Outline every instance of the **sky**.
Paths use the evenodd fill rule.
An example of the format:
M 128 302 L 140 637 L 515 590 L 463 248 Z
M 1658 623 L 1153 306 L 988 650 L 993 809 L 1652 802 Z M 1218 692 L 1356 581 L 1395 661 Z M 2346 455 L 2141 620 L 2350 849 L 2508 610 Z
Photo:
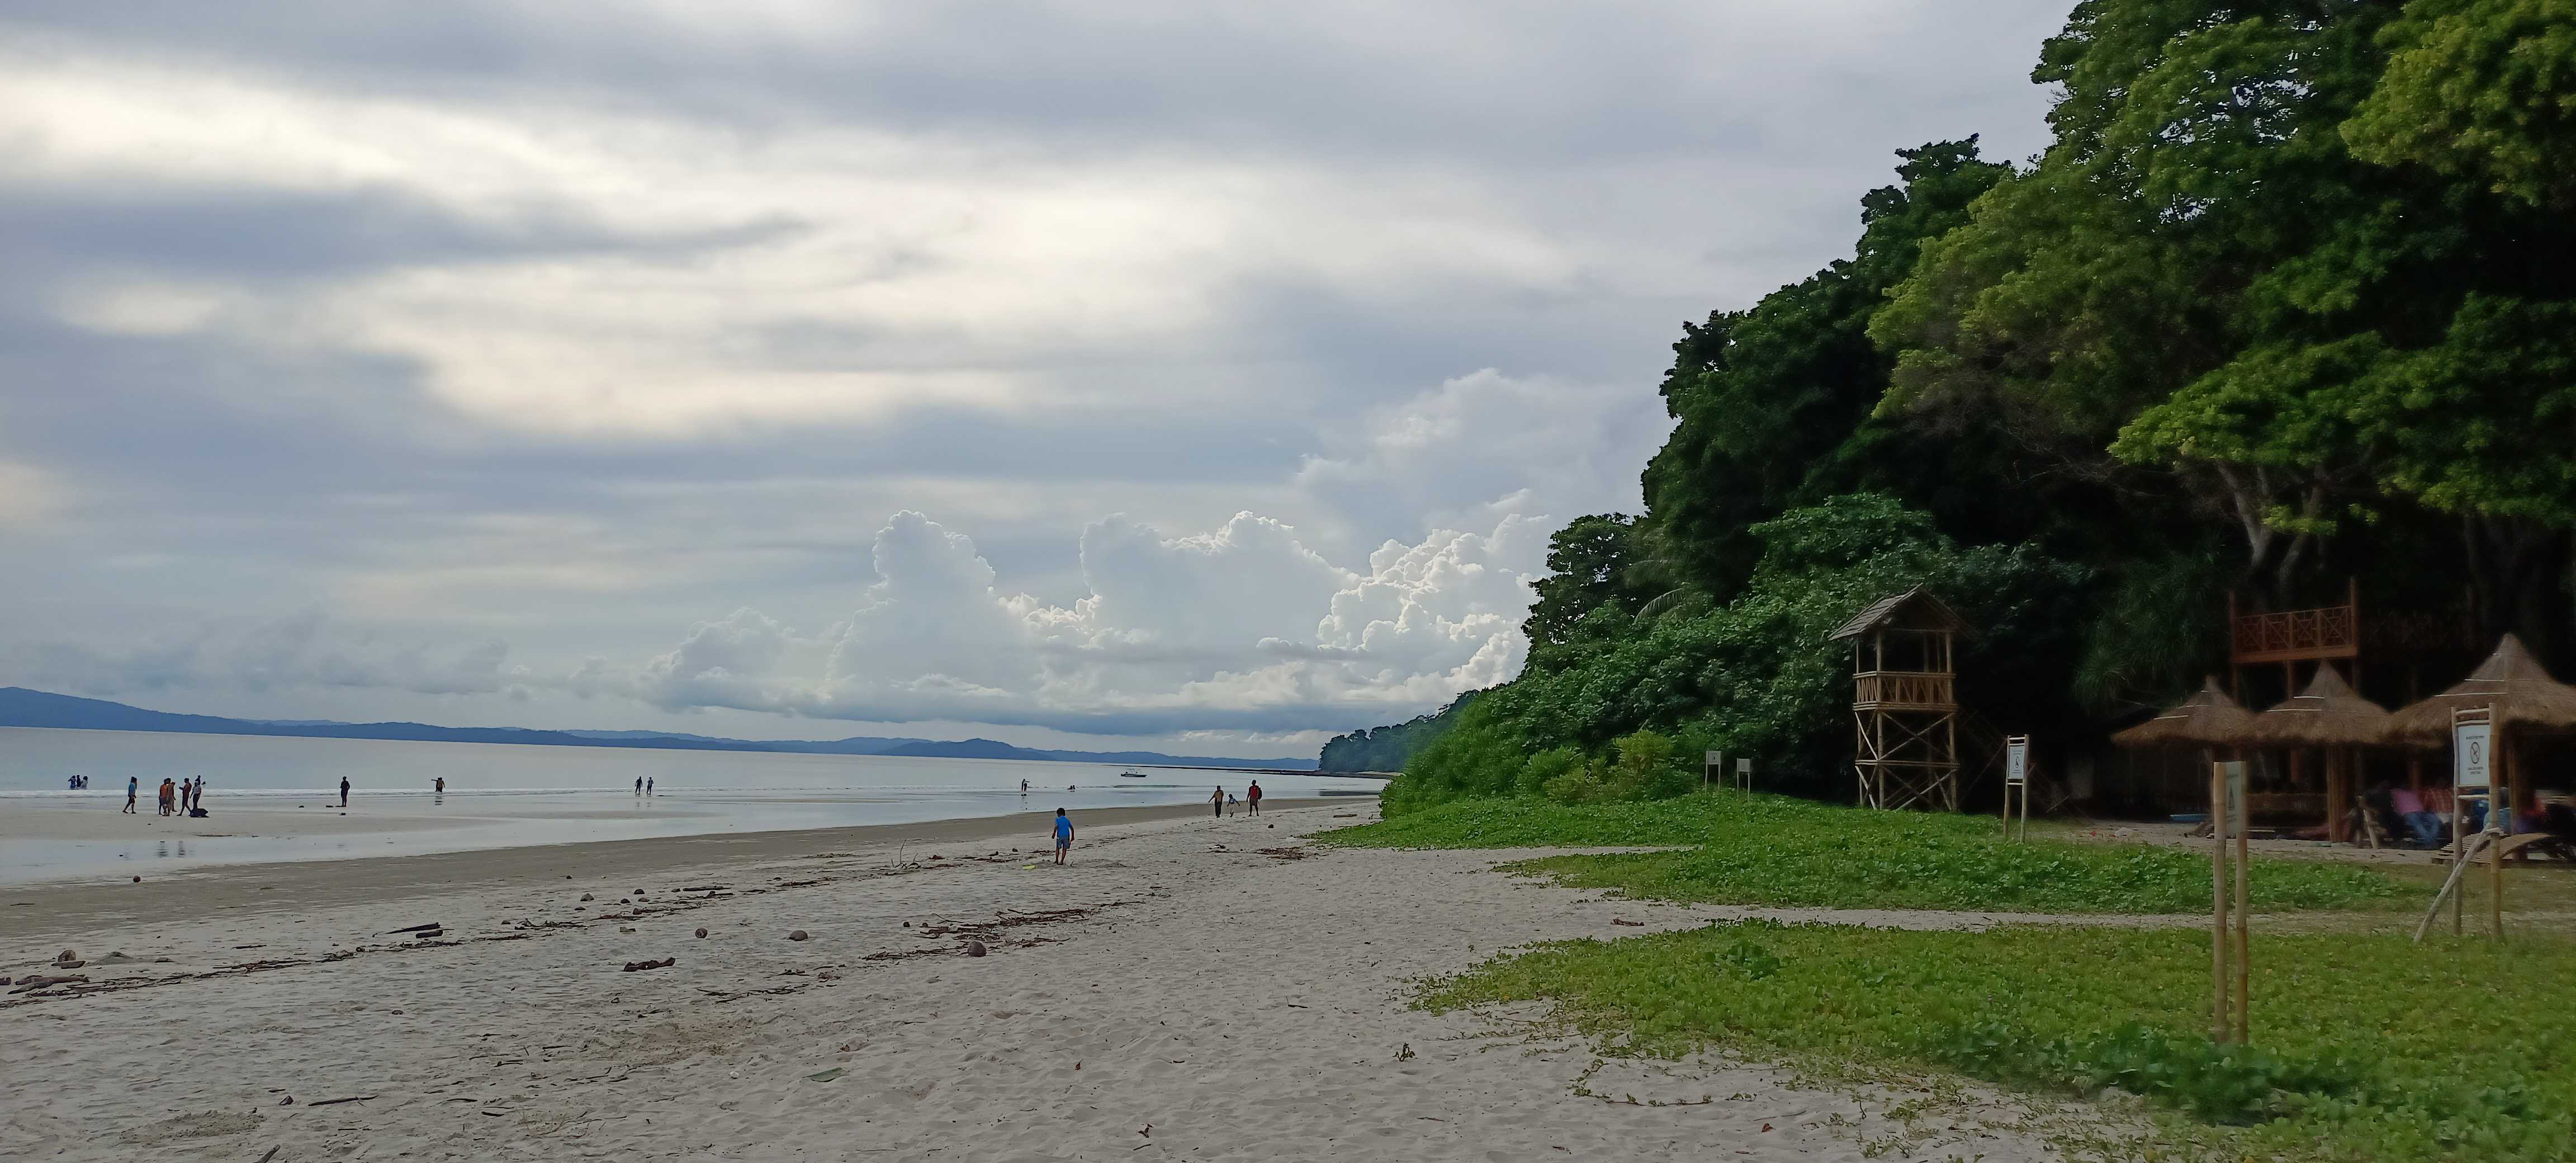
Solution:
M 1852 251 L 1862 192 L 1891 181 L 1895 149 L 1980 133 L 1989 157 L 2024 159 L 2043 145 L 2048 94 L 2027 77 L 2067 0 L 1622 3 L 871 4 L 846 0 L 206 4 L 9 1 L 0 14 L 0 682 L 196 713 L 820 738 L 895 735 L 1244 756 L 1305 756 L 1333 733 L 1408 718 L 1515 675 L 1548 533 L 1579 514 L 1640 509 L 1638 473 L 1671 426 L 1655 390 L 1683 321 L 1743 305 Z

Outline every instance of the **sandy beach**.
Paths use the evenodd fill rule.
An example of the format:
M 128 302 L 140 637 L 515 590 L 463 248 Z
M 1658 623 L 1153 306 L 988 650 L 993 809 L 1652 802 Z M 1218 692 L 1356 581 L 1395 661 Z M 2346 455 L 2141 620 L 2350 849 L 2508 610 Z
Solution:
M 1538 939 L 1622 936 L 1755 912 L 1616 902 L 1491 870 L 1524 853 L 1341 851 L 1300 844 L 1304 832 L 1374 816 L 1374 804 L 1324 803 L 1251 817 L 1088 820 L 1069 868 L 1045 862 L 1039 833 L 954 827 L 676 840 L 221 870 L 167 884 L 25 888 L 8 893 L 0 974 L 37 973 L 61 949 L 137 960 L 77 970 L 87 985 L 5 996 L 7 1105 L 0 1133 L 22 1159 L 132 1159 L 142 1150 L 202 1159 L 1065 1159 L 1129 1157 L 1374 1159 L 2056 1157 L 2024 1104 L 1971 1092 L 1887 1114 L 1912 1094 L 1803 1089 L 1778 1070 L 1716 1061 L 1597 1063 L 1593 1048 L 1528 1024 L 1529 1014 L 1431 1014 L 1408 1008 L 1411 982 Z M 1775 914 L 1926 927 L 1986 924 L 1980 914 Z M 392 930 L 435 921 L 442 935 L 420 940 Z

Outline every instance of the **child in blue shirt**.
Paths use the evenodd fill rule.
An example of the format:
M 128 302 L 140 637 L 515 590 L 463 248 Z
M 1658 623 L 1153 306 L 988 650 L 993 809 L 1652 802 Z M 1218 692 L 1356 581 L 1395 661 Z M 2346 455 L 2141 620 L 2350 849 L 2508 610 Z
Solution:
M 1058 808 L 1054 825 L 1054 863 L 1061 865 L 1066 863 L 1074 833 L 1074 829 L 1064 808 Z

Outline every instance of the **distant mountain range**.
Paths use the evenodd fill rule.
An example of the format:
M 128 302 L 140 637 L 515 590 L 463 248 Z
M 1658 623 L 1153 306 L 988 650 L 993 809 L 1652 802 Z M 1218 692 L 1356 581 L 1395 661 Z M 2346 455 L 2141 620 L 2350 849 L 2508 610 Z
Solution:
M 744 740 L 665 732 L 452 727 L 405 722 L 352 723 L 318 720 L 252 720 L 154 711 L 119 703 L 13 687 L 0 687 L 0 727 L 23 727 L 295 737 L 598 747 L 1024 760 L 1299 771 L 1315 769 L 1315 759 L 1249 759 L 1170 755 L 1147 751 L 1095 752 L 1025 748 L 987 739 L 945 741 L 910 738 L 854 737 L 828 741 Z

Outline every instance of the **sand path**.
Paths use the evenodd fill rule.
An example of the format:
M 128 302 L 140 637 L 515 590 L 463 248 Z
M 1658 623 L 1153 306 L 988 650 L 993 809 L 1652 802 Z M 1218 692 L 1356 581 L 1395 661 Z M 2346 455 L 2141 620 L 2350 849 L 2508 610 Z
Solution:
M 1165 821 L 1095 828 L 1065 870 L 987 843 L 901 867 L 890 850 L 711 865 L 610 882 L 594 878 L 96 930 L 58 943 L 146 959 L 91 976 L 156 985 L 0 1007 L 7 1154 L 32 1159 L 200 1158 L 288 1163 L 318 1159 L 908 1159 L 1311 1158 L 1465 1160 L 1600 1158 L 2056 1158 L 2014 1103 L 1972 1093 L 1907 1126 L 1884 1117 L 1895 1096 L 1800 1090 L 1778 1072 L 1716 1063 L 1614 1063 L 1591 1089 L 1690 1106 L 1628 1106 L 1574 1093 L 1594 1055 L 1568 1040 L 1499 1038 L 1494 1015 L 1434 1015 L 1406 1008 L 1410 982 L 1537 939 L 1623 936 L 1748 914 L 1929 926 L 1991 924 L 1994 915 L 1737 910 L 1623 903 L 1490 870 L 1520 853 L 1303 850 L 1297 833 L 1336 822 L 1329 807 L 1251 819 Z M 0 935 L 0 973 L 24 973 L 52 950 Z M 383 931 L 435 918 L 448 926 L 443 941 L 421 948 Z M 622 963 L 666 957 L 676 966 L 630 974 Z M 961 955 L 979 933 L 992 955 Z

